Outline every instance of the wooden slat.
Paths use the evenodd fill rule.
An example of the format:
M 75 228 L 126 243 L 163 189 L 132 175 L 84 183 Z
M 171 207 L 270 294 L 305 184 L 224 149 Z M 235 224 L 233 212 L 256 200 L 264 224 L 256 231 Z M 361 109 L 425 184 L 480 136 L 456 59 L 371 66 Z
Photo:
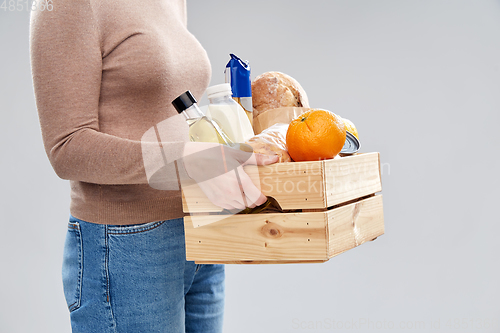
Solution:
M 379 153 L 374 153 L 367 153 L 345 157 L 338 159 L 324 161 L 325 188 L 327 208 L 336 205 L 361 197 L 382 191 L 381 183 L 380 170 Z
M 319 160 L 312 162 L 298 162 L 278 163 L 266 166 L 258 166 L 260 167 L 249 166 L 244 168 L 247 173 L 255 184 L 260 180 L 260 188 L 263 194 L 275 198 L 278 202 L 283 210 L 294 209 L 309 209 L 324 208 L 326 204 L 324 193 L 323 172 L 323 165 Z
M 197 213 L 220 212 L 223 210 L 222 208 L 213 204 L 206 196 L 202 191 L 195 181 L 191 180 L 182 181 L 182 197 L 183 211 L 186 213 Z
M 367 241 L 373 240 L 384 233 L 383 203 L 381 195 L 376 195 L 369 198 L 328 211 L 328 239 L 329 249 L 328 254 L 330 258 L 362 244 Z
M 357 155 L 323 161 L 278 163 L 266 166 L 245 166 L 244 169 L 256 186 L 260 188 L 263 194 L 275 198 L 283 210 L 300 209 L 319 209 L 334 206 L 357 198 L 376 193 L 381 191 L 381 185 L 379 153 L 366 153 Z M 209 212 L 221 212 L 222 208 L 212 204 L 194 181 L 183 181 L 182 185 L 183 195 L 183 210 L 190 213 Z
M 264 195 L 274 197 L 280 204 L 281 208 L 285 210 L 292 209 L 307 209 L 326 208 L 326 203 L 324 193 L 323 178 L 323 165 L 321 161 L 315 161 L 313 162 L 296 162 L 280 163 L 264 166 L 245 166 L 244 169 L 252 181 L 261 191 Z M 184 212 L 221 212 L 223 209 L 211 203 L 194 181 L 183 181 L 182 185 L 183 195 L 183 208 Z
M 187 259 L 202 262 L 227 262 L 285 260 L 305 261 L 310 260 L 322 261 L 327 260 L 326 212 L 318 212 L 314 213 L 289 213 L 245 215 L 235 215 L 222 219 L 221 215 L 197 216 L 185 216 L 186 251 Z M 207 220 L 209 224 L 195 228 L 193 224 L 206 224 Z
M 323 260 L 278 260 L 256 261 L 253 260 L 251 261 L 218 261 L 214 260 L 210 261 L 200 261 L 196 260 L 195 263 L 198 264 L 239 264 L 248 265 L 255 264 L 253 265 L 262 264 L 298 264 L 319 263 L 323 263 L 327 261 L 329 259 L 325 259 Z
M 220 215 L 201 215 L 185 217 L 186 251 L 187 259 L 202 263 L 247 264 L 323 262 L 334 256 L 374 239 L 384 233 L 382 195 L 375 195 L 362 200 L 323 212 L 234 215 L 226 218 Z M 201 226 L 195 228 L 194 224 Z
M 324 209 L 368 195 L 382 191 L 381 182 L 379 152 L 374 152 L 321 161 L 281 163 L 263 167 L 258 167 L 262 190 L 265 195 L 272 196 L 278 201 L 283 209 L 304 209 L 308 210 L 319 209 Z M 254 167 L 253 172 L 258 169 Z M 267 185 L 272 183 L 274 186 Z

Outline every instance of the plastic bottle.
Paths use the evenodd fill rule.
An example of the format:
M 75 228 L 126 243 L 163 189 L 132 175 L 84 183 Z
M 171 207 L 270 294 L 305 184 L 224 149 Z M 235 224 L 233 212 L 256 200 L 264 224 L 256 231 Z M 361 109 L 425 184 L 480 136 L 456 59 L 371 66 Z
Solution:
M 254 136 L 253 128 L 243 108 L 232 97 L 231 86 L 227 83 L 222 84 L 210 87 L 206 90 L 209 101 L 207 116 L 217 122 L 227 134 L 232 141 L 236 143 L 243 143 Z
M 189 90 L 177 97 L 172 103 L 173 105 L 179 113 L 184 115 L 189 126 L 189 133 L 190 141 L 197 142 L 210 142 L 224 144 L 229 146 L 233 146 L 233 142 L 227 134 L 216 121 L 208 118 L 201 111 L 198 106 L 195 98 Z

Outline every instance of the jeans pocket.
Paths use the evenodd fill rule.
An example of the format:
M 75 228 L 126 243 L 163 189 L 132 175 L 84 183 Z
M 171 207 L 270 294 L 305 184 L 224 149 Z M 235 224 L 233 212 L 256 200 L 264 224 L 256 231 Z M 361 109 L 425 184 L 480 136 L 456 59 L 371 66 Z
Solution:
M 156 228 L 160 226 L 168 220 L 164 220 L 162 221 L 157 221 L 131 225 L 108 225 L 107 232 L 109 234 L 119 235 L 120 234 L 124 235 L 129 234 L 136 234 L 146 232 Z
M 83 269 L 82 250 L 82 241 L 80 228 L 80 224 L 77 222 L 70 222 L 68 225 L 68 229 L 65 242 L 64 249 L 62 272 L 63 284 L 64 293 L 68 308 L 70 312 L 74 311 L 80 307 L 81 298 L 82 276 Z

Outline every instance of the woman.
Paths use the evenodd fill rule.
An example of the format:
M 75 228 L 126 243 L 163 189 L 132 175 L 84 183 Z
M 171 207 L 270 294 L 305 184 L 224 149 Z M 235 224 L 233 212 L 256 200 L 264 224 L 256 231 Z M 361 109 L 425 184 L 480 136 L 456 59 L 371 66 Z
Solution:
M 148 185 L 140 139 L 150 128 L 167 119 L 169 128 L 162 133 L 161 143 L 170 160 L 183 161 L 182 157 L 214 147 L 214 144 L 188 143 L 188 126 L 171 105 L 171 101 L 188 89 L 196 96 L 201 96 L 210 81 L 211 70 L 208 58 L 203 48 L 187 30 L 185 0 L 141 1 L 77 1 L 61 0 L 53 4 L 53 10 L 32 11 L 30 30 L 30 49 L 34 90 L 46 152 L 56 173 L 71 184 L 71 212 L 64 252 L 63 273 L 64 292 L 70 313 L 73 332 L 221 332 L 224 300 L 224 268 L 220 265 L 199 265 L 185 260 L 182 202 L 179 189 L 161 190 Z M 211 200 L 228 209 L 250 207 L 263 203 L 265 198 L 246 177 L 242 177 L 243 197 L 235 200 L 233 193 L 239 188 L 236 179 L 223 175 L 204 182 L 204 190 Z M 196 180 L 203 179 L 203 168 L 210 168 L 211 158 L 205 154 L 198 154 L 197 163 L 180 163 L 181 169 Z M 234 149 L 226 149 L 226 161 L 243 165 L 244 158 Z M 253 161 L 258 164 L 273 163 L 277 158 L 258 158 Z

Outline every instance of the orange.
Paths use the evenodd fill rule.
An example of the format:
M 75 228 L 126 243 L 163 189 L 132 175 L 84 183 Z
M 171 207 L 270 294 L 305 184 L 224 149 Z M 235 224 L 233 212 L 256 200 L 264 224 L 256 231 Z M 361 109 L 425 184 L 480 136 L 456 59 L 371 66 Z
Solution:
M 346 127 L 346 131 L 351 133 L 352 134 L 359 140 L 358 132 L 354 124 L 349 119 L 343 118 L 342 118 Z
M 304 113 L 292 120 L 288 128 L 286 136 L 286 143 L 289 154 L 294 161 L 310 161 L 328 159 L 334 158 L 342 149 L 346 139 L 346 129 L 342 118 L 329 111 L 320 109 L 313 109 Z

